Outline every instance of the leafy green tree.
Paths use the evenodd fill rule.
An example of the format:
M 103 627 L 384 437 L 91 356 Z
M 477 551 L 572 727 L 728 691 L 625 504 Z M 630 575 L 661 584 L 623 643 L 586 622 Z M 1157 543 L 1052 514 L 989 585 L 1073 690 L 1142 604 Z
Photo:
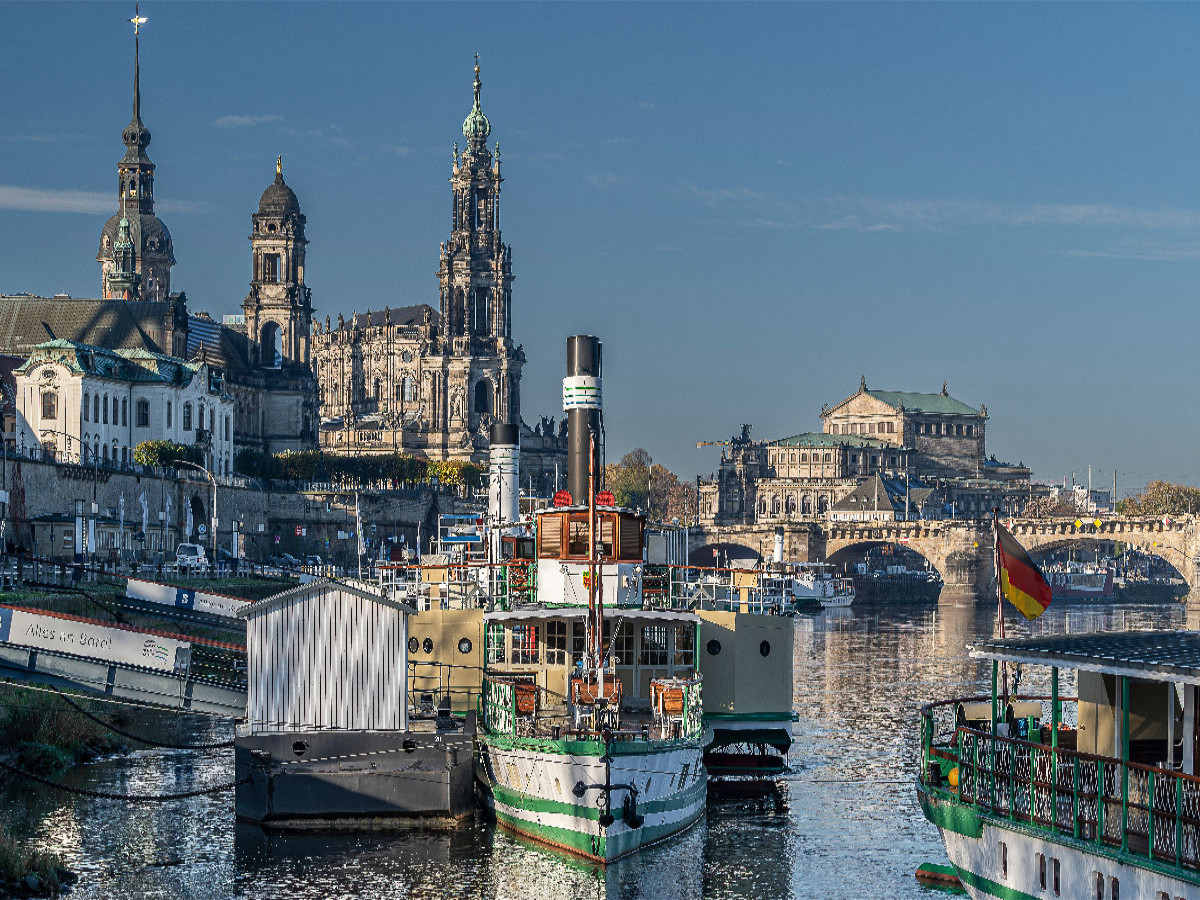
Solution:
M 195 445 L 186 445 L 167 440 L 147 440 L 135 445 L 133 456 L 135 463 L 148 466 L 171 466 L 181 460 L 198 464 L 202 463 L 203 457 L 201 448 Z

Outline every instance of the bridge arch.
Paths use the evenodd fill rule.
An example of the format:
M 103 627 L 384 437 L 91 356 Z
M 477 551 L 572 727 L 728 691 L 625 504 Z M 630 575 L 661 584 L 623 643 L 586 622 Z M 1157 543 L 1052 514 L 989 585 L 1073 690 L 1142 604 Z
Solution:
M 854 543 L 844 545 L 829 555 L 824 561 L 837 567 L 838 572 L 852 572 L 855 564 L 865 561 L 872 555 L 871 551 L 878 548 L 884 550 L 884 556 L 891 556 L 897 560 L 901 560 L 909 571 L 913 570 L 910 564 L 919 559 L 931 571 L 936 572 L 939 578 L 945 578 L 937 565 L 937 561 L 926 556 L 920 549 L 885 539 L 867 539 Z M 878 567 L 878 560 L 870 564 L 873 569 Z

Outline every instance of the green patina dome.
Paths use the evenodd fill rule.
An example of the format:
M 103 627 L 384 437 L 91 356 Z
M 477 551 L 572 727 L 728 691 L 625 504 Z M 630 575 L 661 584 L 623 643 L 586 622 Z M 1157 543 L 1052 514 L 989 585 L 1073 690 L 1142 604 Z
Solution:
M 480 70 L 476 60 L 474 86 L 474 101 L 472 109 L 464 121 L 463 128 L 464 137 L 470 142 L 485 143 L 490 134 L 491 127 L 488 118 L 482 111 L 480 105 L 480 95 L 481 83 L 479 78 Z

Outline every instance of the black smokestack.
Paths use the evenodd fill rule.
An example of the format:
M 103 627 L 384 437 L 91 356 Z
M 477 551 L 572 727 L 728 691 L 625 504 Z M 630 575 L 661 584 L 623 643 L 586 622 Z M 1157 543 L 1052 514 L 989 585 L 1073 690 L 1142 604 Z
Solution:
M 567 413 L 568 431 L 568 487 L 573 504 L 584 505 L 588 503 L 589 462 L 599 472 L 598 455 L 591 459 L 592 447 L 591 436 L 595 434 L 597 447 L 600 439 L 602 347 L 597 337 L 580 335 L 569 337 L 567 341 L 567 377 L 564 381 L 564 409 Z

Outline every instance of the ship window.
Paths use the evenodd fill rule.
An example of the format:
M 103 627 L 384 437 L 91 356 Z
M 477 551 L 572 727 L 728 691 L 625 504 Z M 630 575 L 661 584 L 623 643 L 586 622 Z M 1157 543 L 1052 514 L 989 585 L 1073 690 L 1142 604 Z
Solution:
M 1095 892 L 1096 900 L 1104 900 L 1104 876 L 1100 873 L 1096 872 L 1094 877 L 1095 877 L 1096 890 Z
M 639 664 L 643 666 L 666 666 L 668 661 L 667 636 L 667 626 L 654 625 L 642 627 L 642 640 Z
M 1007 878 L 1008 872 L 1008 851 L 1007 844 L 1004 841 L 998 842 L 998 849 L 1000 858 L 1001 870 L 1001 874 L 1002 878 Z
M 713 656 L 718 655 L 721 651 L 721 645 L 719 641 L 715 639 L 712 639 L 707 642 L 706 648 L 708 653 Z
M 600 556 L 609 559 L 613 558 L 614 542 L 614 532 L 616 528 L 616 516 L 609 514 L 598 516 L 599 522 Z
M 1052 872 L 1053 892 L 1055 896 L 1060 896 L 1061 878 L 1060 861 L 1057 857 L 1052 860 Z
M 589 554 L 588 547 L 589 529 L 586 515 L 570 516 L 567 546 L 567 557 L 587 558 Z
M 624 515 L 621 519 L 620 536 L 620 553 L 619 558 L 625 560 L 641 560 L 642 556 L 643 534 L 643 522 L 639 519 Z
M 1038 872 L 1038 878 L 1039 888 L 1044 891 L 1046 888 L 1047 882 L 1046 859 L 1043 854 L 1037 854 Z
M 760 654 L 764 657 L 768 657 L 771 651 L 771 647 L 769 641 L 764 640 L 760 642 Z
M 622 622 L 618 628 L 613 649 L 614 665 L 622 665 L 629 666 L 633 665 L 635 658 L 635 633 L 633 629 L 625 627 Z
M 676 668 L 692 669 L 695 664 L 695 628 L 691 625 L 676 625 L 674 629 L 674 664 Z
M 503 663 L 505 658 L 504 635 L 504 627 L 502 623 L 496 622 L 489 622 L 486 627 L 485 640 L 485 663 Z
M 547 647 L 546 660 L 547 664 L 565 664 L 567 634 L 566 622 L 561 620 L 547 622 L 547 636 L 546 643 Z
M 571 648 L 573 661 L 582 658 L 585 652 L 585 627 L 583 621 L 572 621 L 572 641 Z
M 538 645 L 538 626 L 518 623 L 511 626 L 511 635 L 512 647 L 510 659 L 511 663 L 523 665 L 536 665 L 539 660 Z
M 561 554 L 562 522 L 563 517 L 555 515 L 540 516 L 538 529 L 539 545 L 539 558 L 558 558 Z
M 1119 881 L 1116 877 L 1110 878 L 1110 900 L 1120 900 L 1120 888 Z

